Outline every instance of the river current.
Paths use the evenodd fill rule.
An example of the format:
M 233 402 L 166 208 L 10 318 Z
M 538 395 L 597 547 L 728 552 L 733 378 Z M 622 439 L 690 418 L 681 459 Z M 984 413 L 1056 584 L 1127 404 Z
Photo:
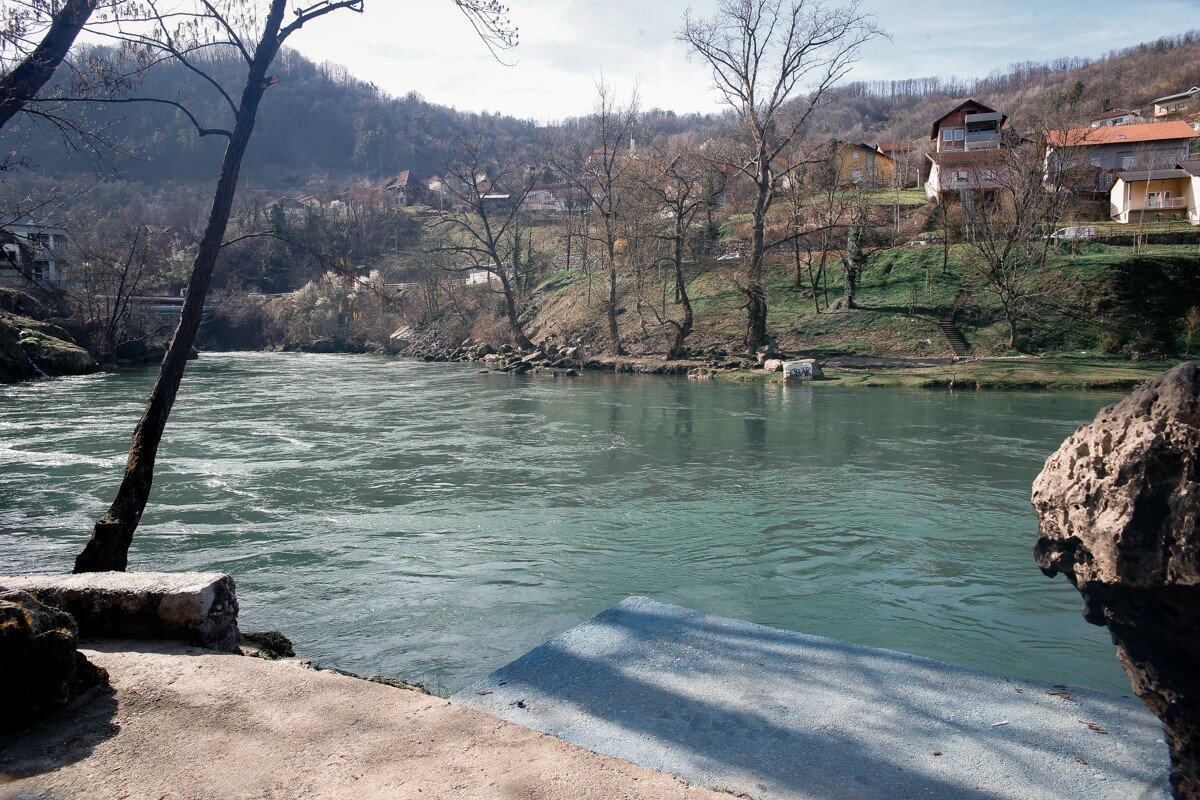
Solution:
M 479 374 L 479 368 L 363 356 L 239 353 L 206 355 L 190 366 L 160 454 L 153 498 L 131 549 L 131 570 L 227 570 L 237 579 L 243 630 L 279 629 L 296 642 L 298 652 L 329 666 L 421 681 L 440 691 L 453 691 L 633 593 L 782 628 L 890 648 L 1011 675 L 1130 693 L 1105 632 L 1082 621 L 1080 596 L 1062 578 L 1046 579 L 1031 559 L 1037 521 L 1029 505 L 1030 484 L 1046 458 L 1074 428 L 1115 398 L 1103 394 L 948 392 L 698 382 L 662 377 L 587 375 L 575 379 Z M 0 572 L 66 571 L 116 489 L 129 437 L 155 376 L 152 370 L 0 386 Z

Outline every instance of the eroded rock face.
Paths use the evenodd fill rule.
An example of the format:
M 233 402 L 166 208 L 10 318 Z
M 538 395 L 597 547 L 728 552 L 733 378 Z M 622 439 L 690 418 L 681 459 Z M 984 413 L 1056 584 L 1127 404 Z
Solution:
M 1178 798 L 1200 798 L 1200 529 L 1200 369 L 1189 361 L 1100 412 L 1094 422 L 1077 430 L 1049 460 L 1033 486 L 1033 500 L 1040 522 L 1034 557 L 1047 576 L 1062 572 L 1082 593 L 1087 621 L 1109 627 L 1121 661 L 1137 694 L 1162 721 L 1172 756 L 1172 786 Z
M 77 650 L 78 633 L 74 620 L 69 614 L 41 603 L 28 593 L 15 590 L 0 590 L 0 709 L 0 734 L 25 727 L 44 714 L 64 705 L 74 696 L 107 679 L 106 673 L 92 665 Z

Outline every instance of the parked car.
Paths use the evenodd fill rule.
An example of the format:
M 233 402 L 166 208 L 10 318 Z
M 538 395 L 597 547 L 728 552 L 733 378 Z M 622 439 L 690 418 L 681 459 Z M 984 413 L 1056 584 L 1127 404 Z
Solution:
M 1096 228 L 1093 226 L 1068 226 L 1055 231 L 1048 237 L 1054 240 L 1076 240 L 1091 239 L 1096 237 Z

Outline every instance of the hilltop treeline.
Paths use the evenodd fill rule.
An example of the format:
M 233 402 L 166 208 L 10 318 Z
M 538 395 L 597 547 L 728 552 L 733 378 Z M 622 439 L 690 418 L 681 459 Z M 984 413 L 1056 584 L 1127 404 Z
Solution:
M 483 130 L 505 149 L 520 150 L 530 146 L 538 130 L 533 122 L 496 114 L 468 113 L 427 101 L 415 92 L 396 98 L 334 64 L 316 64 L 293 50 L 281 52 L 273 68 L 279 82 L 265 97 L 242 173 L 252 185 L 282 186 L 299 183 L 315 171 L 382 177 L 406 169 L 429 175 L 445 160 L 446 150 L 464 130 Z M 149 183 L 212 180 L 224 142 L 218 137 L 199 138 L 183 113 L 161 105 L 137 103 L 101 104 L 68 107 L 63 112 L 97 134 L 92 148 L 65 147 L 54 129 L 33 119 L 0 132 L 0 148 L 20 152 L 30 166 L 49 175 L 113 168 L 122 178 Z M 218 94 L 174 60 L 151 69 L 128 96 L 164 98 L 184 102 L 202 124 L 218 127 L 229 124 L 229 110 Z M 225 85 L 235 85 L 241 61 L 237 53 L 216 51 L 192 57 Z M 85 49 L 74 56 L 77 69 L 84 70 L 95 49 Z
M 464 131 L 485 129 L 503 152 L 532 152 L 545 131 L 533 122 L 495 113 L 471 114 L 432 102 L 413 92 L 398 98 L 332 64 L 317 64 L 294 51 L 284 51 L 276 62 L 279 83 L 266 97 L 244 171 L 249 183 L 280 188 L 301 184 L 312 172 L 327 171 L 339 176 L 385 177 L 407 169 L 423 176 L 441 171 L 446 161 L 448 149 Z M 929 77 L 853 83 L 834 89 L 813 119 L 809 135 L 870 141 L 908 139 L 928 135 L 928 124 L 956 102 L 969 95 L 1015 116 L 1033 107 L 1049 92 L 1082 86 L 1084 110 L 1097 113 L 1113 106 L 1145 106 L 1151 99 L 1200 83 L 1200 33 L 1190 32 L 1111 52 L 1101 58 L 1062 58 L 1042 63 L 1022 62 L 983 78 Z M 173 109 L 145 104 L 88 105 L 71 109 L 85 128 L 101 131 L 100 156 L 65 146 L 57 131 L 34 122 L 0 133 L 0 148 L 22 153 L 28 165 L 51 176 L 98 169 L 144 183 L 187 182 L 212 179 L 221 148 L 216 136 L 199 140 L 187 119 Z M 201 119 L 221 123 L 225 112 L 220 99 L 178 64 L 166 63 L 150 72 L 134 95 L 185 100 Z M 707 132 L 722 120 L 718 114 L 681 114 L 653 109 L 643 112 L 638 124 L 642 135 Z M 205 67 L 219 77 L 232 77 L 240 65 L 235 53 L 210 53 Z M 80 70 L 95 51 L 84 48 L 74 56 Z

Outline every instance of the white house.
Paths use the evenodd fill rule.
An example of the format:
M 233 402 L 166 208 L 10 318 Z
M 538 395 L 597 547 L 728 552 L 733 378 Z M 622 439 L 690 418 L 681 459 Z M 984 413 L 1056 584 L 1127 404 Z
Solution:
M 31 280 L 44 289 L 64 289 L 66 285 L 66 269 L 68 261 L 65 249 L 67 236 L 64 228 L 33 224 L 11 224 L 3 227 L 4 231 L 13 235 L 26 247 L 29 257 L 23 256 L 19 245 L 11 242 L 3 245 L 3 256 L 0 260 L 0 285 L 17 286 L 25 285 Z
M 1126 223 L 1158 219 L 1186 219 L 1194 225 L 1200 225 L 1200 212 L 1197 202 L 1200 197 L 1200 161 L 1182 162 L 1174 168 L 1126 171 L 1115 173 L 1110 190 L 1110 216 L 1115 222 Z
M 1185 111 L 1196 98 L 1200 96 L 1200 87 L 1194 86 L 1184 91 L 1153 100 L 1153 115 L 1157 118 L 1179 113 Z

